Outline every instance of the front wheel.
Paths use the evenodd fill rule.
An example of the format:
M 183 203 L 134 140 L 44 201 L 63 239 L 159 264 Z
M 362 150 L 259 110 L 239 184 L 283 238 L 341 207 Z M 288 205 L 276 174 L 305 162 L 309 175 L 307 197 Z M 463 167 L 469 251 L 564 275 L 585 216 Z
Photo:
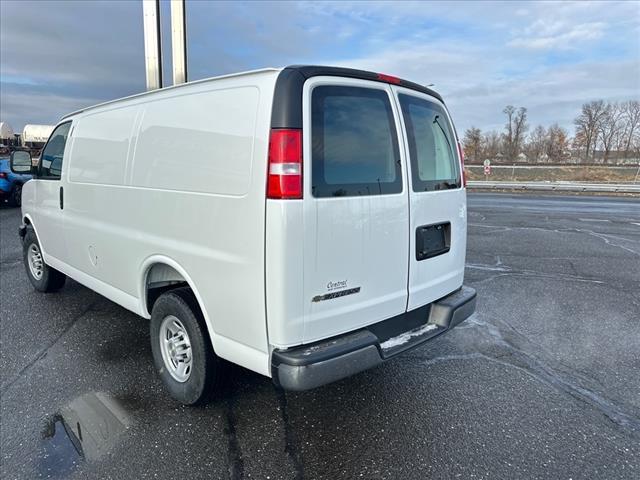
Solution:
M 221 365 L 213 350 L 202 314 L 193 294 L 189 288 L 178 288 L 161 295 L 153 306 L 150 325 L 150 333 L 154 363 L 159 374 L 171 396 L 182 404 L 191 405 L 202 403 L 210 398 L 219 382 Z
M 40 245 L 33 229 L 28 227 L 23 242 L 23 260 L 28 277 L 35 289 L 41 292 L 52 292 L 58 290 L 64 286 L 66 279 L 65 275 L 46 264 L 43 257 Z

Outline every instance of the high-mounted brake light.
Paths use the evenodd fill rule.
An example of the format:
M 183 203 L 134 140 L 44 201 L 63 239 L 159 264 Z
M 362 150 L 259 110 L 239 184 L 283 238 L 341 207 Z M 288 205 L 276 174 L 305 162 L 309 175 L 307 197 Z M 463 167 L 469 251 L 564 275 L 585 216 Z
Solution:
M 298 129 L 272 129 L 270 137 L 268 164 L 267 198 L 274 199 L 299 199 L 303 198 L 302 189 L 302 131 Z
M 401 83 L 401 79 L 397 77 L 385 74 L 379 73 L 377 75 L 378 80 L 393 84 L 399 84 Z
M 462 174 L 461 176 L 462 180 L 462 185 L 463 189 L 467 185 L 465 169 L 464 168 L 464 151 L 460 143 L 458 141 L 457 145 L 458 147 L 458 151 L 460 159 Z

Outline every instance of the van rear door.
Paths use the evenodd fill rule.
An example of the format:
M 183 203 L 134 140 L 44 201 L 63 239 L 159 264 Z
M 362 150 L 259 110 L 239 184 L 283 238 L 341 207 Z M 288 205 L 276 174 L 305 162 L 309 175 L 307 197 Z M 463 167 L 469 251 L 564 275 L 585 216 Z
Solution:
M 304 215 L 304 343 L 335 335 L 403 313 L 407 305 L 409 208 L 408 203 L 405 152 L 400 135 L 401 127 L 393 92 L 388 84 L 364 80 L 333 77 L 314 77 L 305 82 L 303 99 Z
M 461 163 L 454 128 L 445 106 L 434 97 L 407 88 L 392 86 L 400 110 L 404 136 L 404 147 L 408 161 L 410 223 L 409 234 L 409 273 L 407 310 L 411 310 L 436 300 L 460 288 L 463 281 L 466 247 L 466 192 L 462 185 Z

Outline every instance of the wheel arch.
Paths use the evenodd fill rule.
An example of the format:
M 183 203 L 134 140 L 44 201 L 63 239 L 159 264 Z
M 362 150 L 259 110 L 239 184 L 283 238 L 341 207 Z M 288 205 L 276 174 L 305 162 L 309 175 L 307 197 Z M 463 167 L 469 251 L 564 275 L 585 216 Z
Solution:
M 35 234 L 44 257 L 46 258 L 47 254 L 40 236 L 38 233 L 37 229 L 30 214 L 26 213 L 25 213 L 22 220 L 25 225 L 28 226 L 32 228 Z
M 142 264 L 140 270 L 139 294 L 140 302 L 140 311 L 144 313 L 144 318 L 150 318 L 151 314 L 148 304 L 148 295 L 149 275 L 153 273 L 155 267 L 168 267 L 174 271 L 184 280 L 184 284 L 190 288 L 194 295 L 204 318 L 211 341 L 214 342 L 215 334 L 212 323 L 206 309 L 201 295 L 196 287 L 194 282 L 187 272 L 178 262 L 171 258 L 164 255 L 153 255 L 146 258 Z M 169 280 L 179 282 L 178 278 Z M 176 287 L 181 283 L 175 283 Z

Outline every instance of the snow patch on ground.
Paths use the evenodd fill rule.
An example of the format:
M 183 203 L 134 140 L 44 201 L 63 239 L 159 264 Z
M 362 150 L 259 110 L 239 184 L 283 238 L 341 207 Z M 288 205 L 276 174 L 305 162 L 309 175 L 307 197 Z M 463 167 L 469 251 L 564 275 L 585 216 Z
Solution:
M 387 349 L 399 346 L 404 344 L 408 342 L 411 338 L 415 337 L 420 336 L 430 331 L 439 328 L 434 324 L 427 324 L 422 327 L 410 331 L 389 339 L 381 344 L 380 347 L 383 349 Z

